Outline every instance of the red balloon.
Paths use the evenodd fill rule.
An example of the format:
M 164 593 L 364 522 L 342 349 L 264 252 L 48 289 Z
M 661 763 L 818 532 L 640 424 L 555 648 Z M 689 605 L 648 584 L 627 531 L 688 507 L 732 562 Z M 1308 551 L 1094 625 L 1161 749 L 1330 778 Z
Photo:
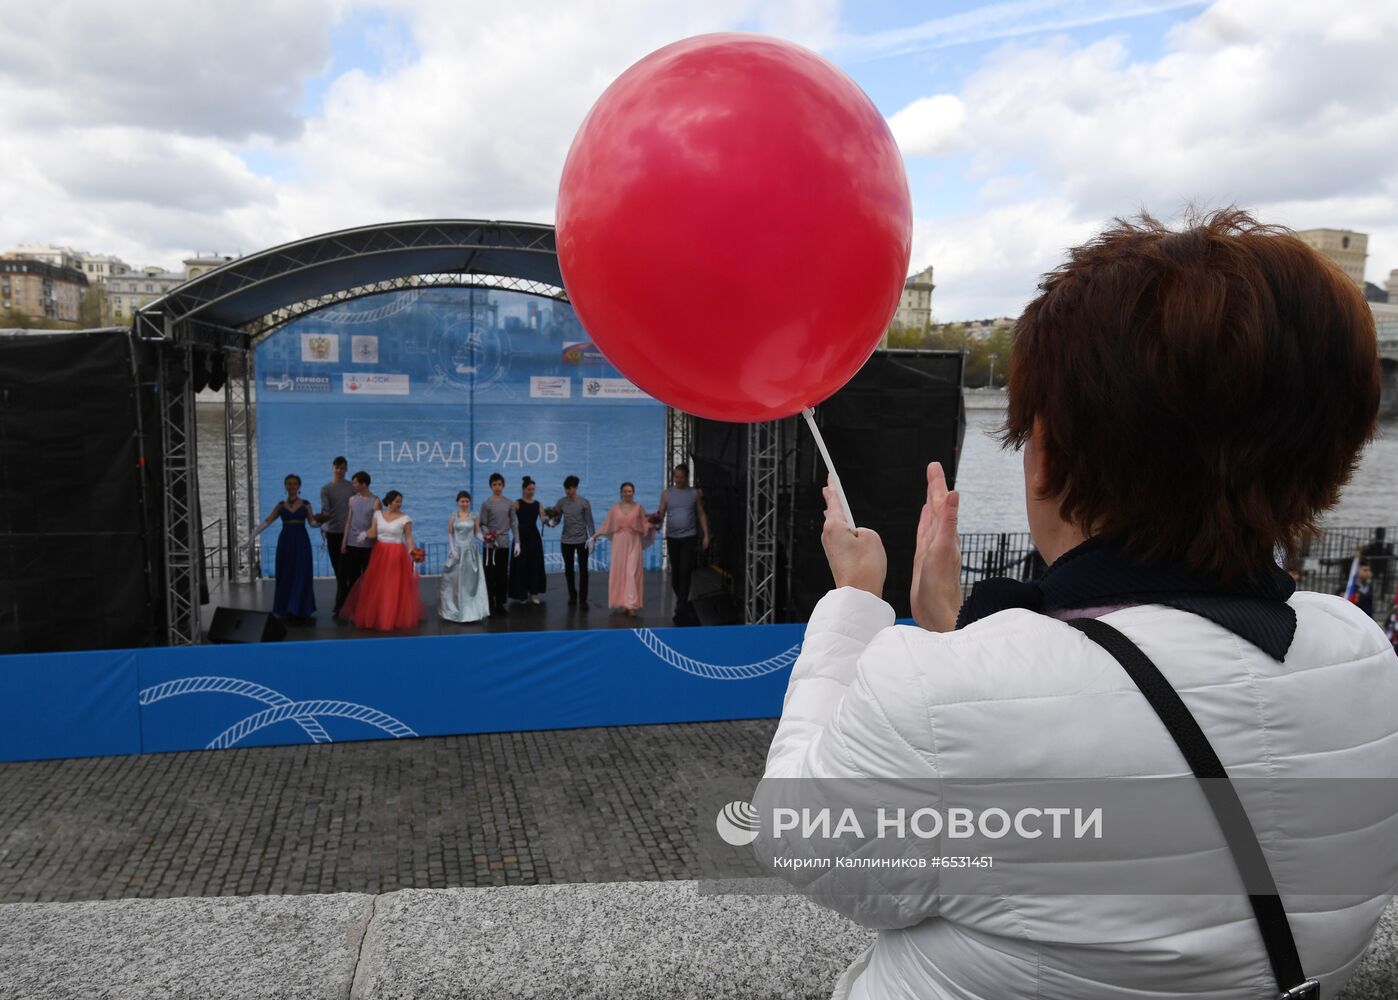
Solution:
M 752 422 L 786 417 L 825 399 L 851 378 L 875 349 L 899 302 L 910 255 L 911 205 L 901 157 L 883 117 L 859 87 L 832 64 L 803 47 L 773 37 L 728 33 L 694 37 L 661 48 L 630 67 L 604 92 L 581 125 L 564 165 L 557 206 L 556 229 L 559 260 L 567 291 L 584 328 L 610 362 L 644 391 L 680 410 L 712 419 Z

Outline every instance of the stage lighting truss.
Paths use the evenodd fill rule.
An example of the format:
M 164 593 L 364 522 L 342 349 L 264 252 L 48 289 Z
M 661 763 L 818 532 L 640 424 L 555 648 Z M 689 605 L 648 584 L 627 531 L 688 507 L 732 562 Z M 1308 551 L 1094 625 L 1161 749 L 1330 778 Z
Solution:
M 253 350 L 245 349 L 229 355 L 226 359 L 228 371 L 224 389 L 227 536 L 228 540 L 227 563 L 228 579 L 251 582 L 261 574 L 252 552 L 244 548 L 243 534 L 258 522 L 255 412 L 252 389 L 255 379 Z
M 667 466 L 663 473 L 662 481 L 668 482 L 673 469 L 681 464 L 689 465 L 691 485 L 696 487 L 700 485 L 695 478 L 695 471 L 692 466 L 691 459 L 694 417 L 682 411 L 667 407 L 666 446 L 666 456 Z
M 163 554 L 168 645 L 191 645 L 201 642 L 200 615 L 200 589 L 202 546 L 197 482 L 194 403 L 189 378 L 193 362 L 193 347 L 167 345 L 161 356 L 161 378 L 158 401 L 162 435 L 163 516 L 165 527 L 165 542 Z
M 304 315 L 347 301 L 385 293 L 437 287 L 466 287 L 516 291 L 566 302 L 567 296 L 563 288 L 536 281 L 497 275 L 448 273 L 435 273 L 404 276 L 333 292 L 288 305 L 255 320 L 246 327 L 254 345 L 265 339 L 282 326 Z M 394 308 L 386 305 L 385 310 Z
M 318 300 L 319 296 L 303 294 L 318 287 L 328 292 L 354 287 L 369 287 L 409 275 L 446 274 L 461 276 L 502 274 L 552 287 L 561 294 L 562 282 L 558 269 L 553 226 L 541 224 L 463 220 L 434 220 L 390 223 L 334 232 L 283 245 L 230 261 L 175 288 L 140 311 L 161 313 L 177 325 L 193 322 L 254 333 L 256 325 L 293 302 Z
M 746 488 L 746 507 L 748 539 L 744 599 L 746 624 L 770 624 L 776 622 L 776 600 L 778 509 L 779 502 L 782 426 L 781 422 L 760 422 L 747 425 L 747 446 L 748 464 Z

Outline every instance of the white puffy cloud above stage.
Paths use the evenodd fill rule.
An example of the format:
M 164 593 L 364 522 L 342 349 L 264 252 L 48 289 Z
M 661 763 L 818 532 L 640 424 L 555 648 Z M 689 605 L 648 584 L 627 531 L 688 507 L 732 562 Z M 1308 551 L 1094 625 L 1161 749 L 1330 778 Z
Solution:
M 1112 216 L 1145 208 L 1170 217 L 1189 201 L 1208 206 L 1235 202 L 1295 227 L 1344 226 L 1371 233 L 1370 278 L 1380 280 L 1398 261 L 1398 66 L 1398 7 L 1384 0 L 1328 5 L 1240 0 L 1024 0 L 976 5 L 927 20 L 924 4 L 874 12 L 825 0 L 725 0 L 703 5 L 610 2 L 478 4 L 342 0 L 167 5 L 135 0 L 116 8 L 58 0 L 9 11 L 0 53 L 0 243 L 57 242 L 173 267 L 191 251 L 244 252 L 324 230 L 394 219 L 439 216 L 550 220 L 562 160 L 581 117 L 612 78 L 647 51 L 689 34 L 732 29 L 772 31 L 822 50 L 861 83 L 884 111 L 906 156 L 917 218 L 913 265 L 937 267 L 934 311 L 940 320 L 1015 313 L 1032 293 L 1039 274 Z
M 774 32 L 820 42 L 825 4 L 792 3 L 772 5 L 740 0 L 683 6 L 648 3 L 513 3 L 470 14 L 459 3 L 435 2 L 393 5 L 410 30 L 414 58 L 377 76 L 352 71 L 336 79 L 326 92 L 323 112 L 310 120 L 296 151 L 298 173 L 317 182 L 288 189 L 282 205 L 307 232 L 335 228 L 351 212 L 355 222 L 406 217 L 481 217 L 551 221 L 557 183 L 569 142 L 590 105 L 622 70 L 651 50 L 687 35 L 735 28 L 757 17 Z
M 834 30 L 836 6 L 826 0 L 720 0 L 690 11 L 637 2 L 466 4 L 451 2 L 218 2 L 178 5 L 135 0 L 114 8 L 67 0 L 16 8 L 0 38 L 0 152 L 8 168 L 0 174 L 0 249 L 21 242 L 55 242 L 119 255 L 135 266 L 157 262 L 173 268 L 192 251 L 234 253 L 345 226 L 416 217 L 479 217 L 549 221 L 563 156 L 582 115 L 611 79 L 647 51 L 689 34 L 743 27 L 776 33 L 820 47 Z
M 1165 34 L 1155 58 L 1137 58 L 1121 35 L 1082 45 L 1062 36 L 1009 42 L 988 54 L 955 94 L 917 98 L 890 118 L 913 177 L 952 173 L 965 188 L 960 204 L 919 203 L 914 265 L 934 263 L 942 313 L 965 318 L 1015 313 L 1034 291 L 1037 275 L 1061 261 L 1065 247 L 1090 235 L 1113 217 L 1144 210 L 1174 218 L 1190 203 L 1205 208 L 1239 204 L 1266 220 L 1298 228 L 1350 227 L 1371 234 L 1369 278 L 1380 282 L 1398 263 L 1398 66 L 1398 5 L 1380 0 L 1333 5 L 1259 0 L 1220 0 L 1189 15 Z

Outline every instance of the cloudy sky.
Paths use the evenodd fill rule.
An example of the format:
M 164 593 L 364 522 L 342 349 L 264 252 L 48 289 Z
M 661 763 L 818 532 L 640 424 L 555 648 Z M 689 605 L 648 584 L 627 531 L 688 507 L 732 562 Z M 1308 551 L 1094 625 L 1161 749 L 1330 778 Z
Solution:
M 706 3 L 424 0 L 248 0 L 11 3 L 0 42 L 0 249 L 21 242 L 54 242 L 172 267 L 192 252 L 244 253 L 317 232 L 402 218 L 449 217 L 552 221 L 556 182 L 572 135 L 591 103 L 617 74 L 650 50 L 687 35 L 733 29 L 775 33 L 815 48 L 852 75 L 887 117 L 905 155 L 917 221 L 912 264 L 937 267 L 934 311 L 939 321 L 1015 314 L 1032 293 L 1039 274 L 1111 217 L 1142 209 L 1173 217 L 1186 205 L 1239 204 L 1292 227 L 1342 226 L 1371 233 L 1368 279 L 1381 283 L 1398 258 L 1398 5 L 1389 0 L 1214 0 L 1009 0 L 997 3 L 806 0 L 710 0 Z

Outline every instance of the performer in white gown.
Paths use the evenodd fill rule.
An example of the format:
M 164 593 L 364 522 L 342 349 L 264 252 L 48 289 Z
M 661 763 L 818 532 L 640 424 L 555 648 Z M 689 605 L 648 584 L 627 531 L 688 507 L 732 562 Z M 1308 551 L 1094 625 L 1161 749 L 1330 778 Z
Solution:
M 458 509 L 449 523 L 450 551 L 440 579 L 438 614 L 444 620 L 463 623 L 481 621 L 489 615 L 490 608 L 483 561 L 477 543 L 481 537 L 478 518 L 471 513 L 471 494 L 463 490 L 457 494 Z

